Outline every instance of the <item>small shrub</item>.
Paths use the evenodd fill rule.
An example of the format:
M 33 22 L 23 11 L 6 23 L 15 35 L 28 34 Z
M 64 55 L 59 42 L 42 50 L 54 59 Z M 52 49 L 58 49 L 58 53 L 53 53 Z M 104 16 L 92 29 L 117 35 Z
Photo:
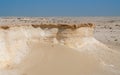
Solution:
M 116 38 L 114 41 L 118 41 Z

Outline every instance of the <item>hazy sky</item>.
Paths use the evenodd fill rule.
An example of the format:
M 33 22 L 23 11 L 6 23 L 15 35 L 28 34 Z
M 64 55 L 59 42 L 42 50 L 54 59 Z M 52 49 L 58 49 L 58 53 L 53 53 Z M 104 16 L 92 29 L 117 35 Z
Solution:
M 120 16 L 120 0 L 0 0 L 0 16 Z

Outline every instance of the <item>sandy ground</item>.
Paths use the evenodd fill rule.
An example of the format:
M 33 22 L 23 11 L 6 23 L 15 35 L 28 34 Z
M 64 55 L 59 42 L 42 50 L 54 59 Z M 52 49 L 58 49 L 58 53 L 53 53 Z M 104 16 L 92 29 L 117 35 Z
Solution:
M 90 54 L 88 53 L 83 51 L 81 52 L 74 49 L 69 48 L 62 45 L 55 44 L 57 45 L 43 43 L 35 42 L 30 42 L 29 44 L 30 50 L 29 54 L 24 58 L 20 64 L 14 65 L 10 68 L 6 69 L 5 68 L 3 72 L 1 69 L 0 74 L 3 75 L 42 75 L 40 74 L 45 75 L 75 75 L 73 74 L 78 75 L 118 75 L 120 74 L 119 70 L 114 69 L 114 65 L 105 64 L 109 62 L 108 61 L 104 63 L 104 60 L 105 56 L 102 60 L 102 62 L 96 55 Z M 112 58 L 112 61 L 116 59 Z M 117 64 L 119 63 L 117 62 L 116 62 Z M 111 60 L 110 58 L 109 61 Z M 113 56 L 114 58 L 114 55 Z M 116 68 L 116 65 L 115 66 Z
M 31 52 L 29 54 L 19 66 L 19 68 L 22 72 L 23 70 L 23 75 L 25 74 L 26 75 L 34 75 L 32 74 L 39 75 L 39 74 L 46 75 L 75 75 L 73 74 L 78 75 L 102 75 L 100 74 L 105 75 L 111 75 L 115 74 L 115 73 L 111 71 L 111 73 L 107 67 L 106 67 L 92 55 L 85 52 L 80 52 L 73 49 L 71 49 L 61 45 L 50 45 L 38 43 L 34 42 L 36 43 L 29 44 L 32 46 L 30 46 L 31 48 Z M 37 64 L 39 65 L 36 65 Z

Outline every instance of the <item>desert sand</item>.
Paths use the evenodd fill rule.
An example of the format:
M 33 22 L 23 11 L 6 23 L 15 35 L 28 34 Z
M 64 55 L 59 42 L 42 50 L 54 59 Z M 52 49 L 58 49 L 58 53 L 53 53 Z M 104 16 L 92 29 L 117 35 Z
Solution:
M 1 17 L 0 20 L 0 75 L 120 75 L 120 43 L 120 17 Z

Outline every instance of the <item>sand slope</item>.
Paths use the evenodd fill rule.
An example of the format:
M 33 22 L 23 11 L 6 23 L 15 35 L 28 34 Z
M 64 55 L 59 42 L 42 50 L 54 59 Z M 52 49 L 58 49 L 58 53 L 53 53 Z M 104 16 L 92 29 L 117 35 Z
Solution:
M 37 42 L 33 42 L 29 44 L 30 48 L 30 52 L 29 53 L 24 59 L 21 64 L 15 65 L 14 64 L 14 69 L 9 69 L 8 74 L 4 74 L 7 75 L 16 75 L 16 71 L 17 73 L 17 75 L 49 75 L 75 75 L 102 75 L 111 75 L 120 74 L 116 72 L 112 72 L 113 70 L 111 72 L 111 68 L 110 68 L 105 65 L 101 63 L 101 61 L 93 55 L 89 54 L 85 52 L 79 52 L 73 49 L 65 47 L 65 46 L 60 45 L 56 44 L 56 45 L 45 44 Z
M 56 44 L 49 44 L 32 41 L 30 41 L 28 45 L 29 45 L 30 50 L 26 57 L 24 57 L 24 58 L 20 64 L 11 64 L 5 69 L 1 69 L 0 74 L 3 75 L 42 75 L 40 74 L 45 75 L 75 75 L 102 75 L 119 75 L 120 73 L 120 66 L 119 61 L 120 63 L 119 57 L 120 57 L 119 53 L 117 53 L 113 51 L 108 48 L 108 49 L 104 46 L 101 47 L 100 43 L 95 45 L 91 42 L 91 46 L 87 47 L 82 47 L 78 49 L 68 48 L 70 47 L 65 47 L 64 45 Z M 94 48 L 97 47 L 97 49 Z M 87 49 L 88 47 L 89 49 L 89 50 Z

